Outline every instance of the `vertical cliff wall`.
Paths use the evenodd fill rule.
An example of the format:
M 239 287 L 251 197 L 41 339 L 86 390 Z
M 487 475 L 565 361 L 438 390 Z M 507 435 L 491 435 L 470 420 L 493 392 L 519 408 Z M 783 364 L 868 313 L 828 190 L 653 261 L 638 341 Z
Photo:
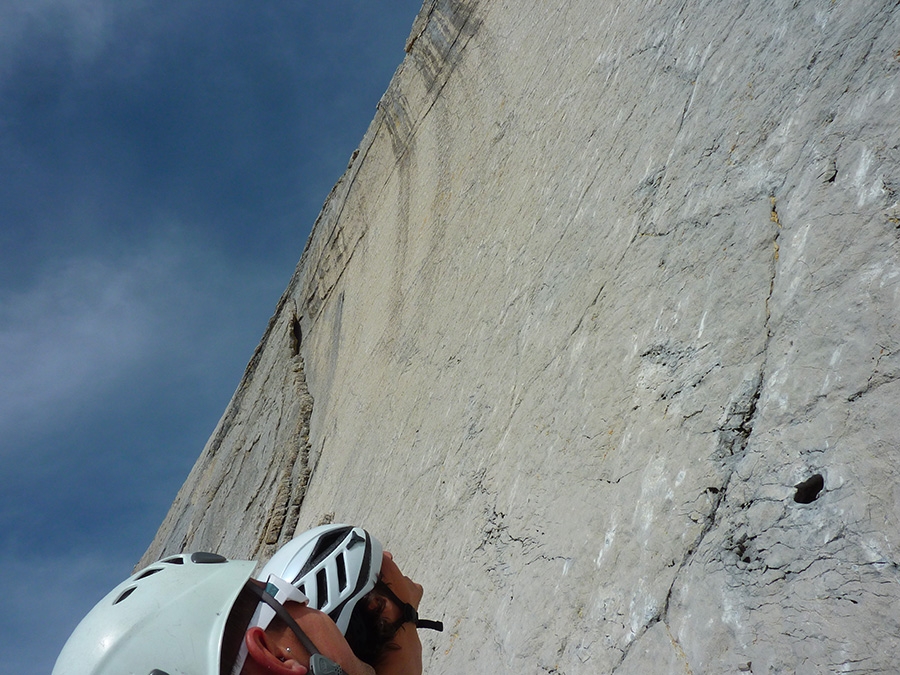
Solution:
M 407 571 L 426 585 L 423 614 L 445 620 L 447 633 L 425 637 L 427 672 L 532 673 L 893 672 L 900 647 L 900 487 L 898 483 L 900 372 L 900 3 L 870 0 L 684 0 L 660 2 L 428 0 L 414 24 L 404 59 L 343 179 L 336 185 L 239 389 L 147 554 L 148 561 L 170 551 L 208 549 L 232 556 L 266 556 L 295 532 L 329 519 L 362 523 L 383 538 Z

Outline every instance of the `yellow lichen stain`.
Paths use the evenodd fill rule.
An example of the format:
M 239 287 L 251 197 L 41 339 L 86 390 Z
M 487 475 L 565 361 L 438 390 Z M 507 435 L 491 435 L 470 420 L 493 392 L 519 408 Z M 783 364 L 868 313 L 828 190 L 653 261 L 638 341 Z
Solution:
M 458 618 L 455 623 L 450 634 L 450 643 L 444 653 L 446 655 L 448 655 L 452 649 L 456 640 L 457 640 L 459 636 L 458 631 L 459 626 L 461 622 L 461 618 Z
M 780 227 L 781 227 L 779 216 L 776 209 L 776 198 L 772 195 L 770 198 L 771 209 L 770 220 Z
M 779 257 L 780 248 L 777 242 L 774 242 L 774 258 L 776 262 L 778 261 Z
M 668 624 L 664 623 L 666 630 L 674 651 L 679 659 L 682 661 L 685 675 L 693 675 L 693 672 L 690 666 L 689 660 L 684 650 L 677 639 L 672 633 Z

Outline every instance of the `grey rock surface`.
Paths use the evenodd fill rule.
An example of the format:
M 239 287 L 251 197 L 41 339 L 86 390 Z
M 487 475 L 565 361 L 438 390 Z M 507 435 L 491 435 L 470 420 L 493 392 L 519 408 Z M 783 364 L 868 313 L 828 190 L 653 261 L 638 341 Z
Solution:
M 894 673 L 900 649 L 900 415 L 900 113 L 900 3 L 870 0 L 685 0 L 656 2 L 428 0 L 413 26 L 404 59 L 346 173 L 327 200 L 305 252 L 231 403 L 145 556 L 145 562 L 183 548 L 265 559 L 296 532 L 330 519 L 363 524 L 382 539 L 406 572 L 426 585 L 421 614 L 445 620 L 445 634 L 423 634 L 427 673 Z

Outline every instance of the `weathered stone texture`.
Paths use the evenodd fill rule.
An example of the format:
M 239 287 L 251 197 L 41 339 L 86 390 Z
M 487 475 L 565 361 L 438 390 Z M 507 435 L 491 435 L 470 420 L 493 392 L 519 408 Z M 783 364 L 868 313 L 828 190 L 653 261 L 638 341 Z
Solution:
M 858 0 L 620 2 L 429 0 L 412 28 L 407 54 L 350 166 L 325 205 L 300 264 L 231 405 L 146 556 L 183 548 L 265 556 L 295 531 L 329 518 L 362 523 L 382 537 L 405 569 L 427 586 L 422 614 L 444 619 L 448 632 L 425 637 L 427 672 L 630 673 L 889 673 L 900 651 L 900 487 L 899 483 L 900 301 L 900 2 Z M 819 474 L 824 489 L 799 491 L 795 486 Z

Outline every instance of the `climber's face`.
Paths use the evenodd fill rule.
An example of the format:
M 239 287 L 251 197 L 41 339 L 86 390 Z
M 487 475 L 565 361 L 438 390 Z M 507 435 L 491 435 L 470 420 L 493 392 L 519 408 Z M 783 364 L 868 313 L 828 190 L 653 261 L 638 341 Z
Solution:
M 265 630 L 257 626 L 248 629 L 244 637 L 247 648 L 248 659 L 242 673 L 249 675 L 260 673 L 273 673 L 277 675 L 297 675 L 309 668 L 310 654 L 290 626 L 280 620 L 274 620 Z M 288 600 L 282 605 L 306 635 L 323 655 L 338 664 L 347 675 L 373 675 L 374 671 L 355 656 L 335 623 L 327 614 L 309 607 L 304 603 Z

